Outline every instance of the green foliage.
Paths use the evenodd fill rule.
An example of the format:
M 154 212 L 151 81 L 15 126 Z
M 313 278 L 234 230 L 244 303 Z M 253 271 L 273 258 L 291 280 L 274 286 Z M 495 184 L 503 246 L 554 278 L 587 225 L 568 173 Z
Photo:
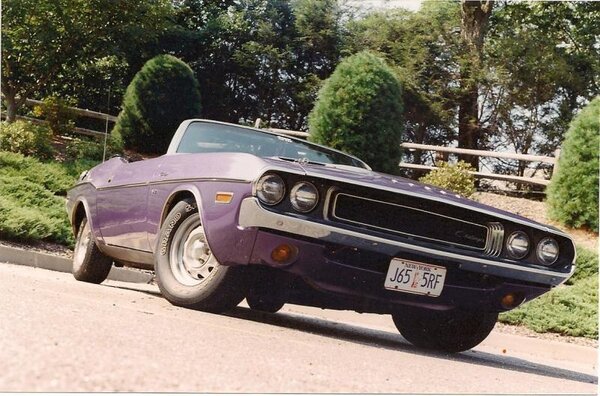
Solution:
M 447 145 L 456 139 L 456 121 L 458 117 L 456 104 L 457 92 L 456 73 L 458 69 L 461 53 L 459 39 L 460 35 L 455 34 L 460 25 L 460 5 L 456 2 L 424 1 L 418 13 L 400 9 L 374 12 L 362 18 L 355 18 L 347 24 L 348 33 L 344 37 L 344 53 L 355 53 L 367 49 L 380 53 L 395 69 L 404 89 L 402 93 L 404 105 L 405 130 L 403 134 L 403 141 L 436 145 Z M 422 163 L 426 154 L 420 150 L 403 153 L 403 160 L 409 162 Z
M 87 95 L 87 81 L 91 75 L 87 73 L 86 65 L 95 64 L 97 60 L 107 56 L 116 56 L 121 59 L 126 54 L 144 54 L 142 44 L 156 41 L 167 25 L 172 9 L 171 2 L 167 0 L 142 1 L 102 0 L 3 0 L 2 5 L 2 69 L 2 91 L 9 115 L 17 110 L 25 98 L 40 98 L 55 93 L 77 95 Z M 101 102 L 89 108 L 102 109 L 106 103 L 106 88 L 113 79 L 108 76 L 101 83 Z
M 35 125 L 29 122 L 19 120 L 12 123 L 4 122 L 0 123 L 0 150 L 23 154 L 23 155 L 34 156 L 41 159 L 48 159 L 53 157 L 54 153 L 54 149 L 52 145 L 52 134 L 49 129 L 43 126 Z
M 552 332 L 566 335 L 584 337 L 594 339 L 598 338 L 598 276 L 592 276 L 577 282 L 572 286 L 561 286 L 538 298 L 512 311 L 500 315 L 500 322 L 516 325 L 523 325 L 537 332 Z
M 50 191 L 35 183 L 29 182 L 25 178 L 0 176 L 0 237 L 9 239 L 30 240 L 49 240 L 65 244 L 73 244 L 71 232 L 64 208 L 64 199 L 53 195 Z
M 123 102 L 123 109 L 119 116 L 113 132 L 117 136 L 122 136 L 125 147 L 146 153 L 161 153 L 165 152 L 176 129 L 183 120 L 190 118 L 198 117 L 200 113 L 200 95 L 197 81 L 188 65 L 173 56 L 167 55 L 161 55 L 149 60 L 136 75 L 127 89 Z
M 164 52 L 175 54 L 190 64 L 199 80 L 202 91 L 211 95 L 203 95 L 202 111 L 205 118 L 251 124 L 257 118 L 264 120 L 268 125 L 298 130 L 307 128 L 307 114 L 312 108 L 322 81 L 329 76 L 339 61 L 342 37 L 344 33 L 343 20 L 350 19 L 342 2 L 335 0 L 258 0 L 233 1 L 192 0 L 184 2 L 176 2 L 177 28 L 171 32 L 174 36 L 165 43 Z
M 309 117 L 310 137 L 312 141 L 330 146 L 360 157 L 372 166 L 374 170 L 390 173 L 397 173 L 400 156 L 400 144 L 403 127 L 403 106 L 401 98 L 402 92 L 401 85 L 391 68 L 380 58 L 368 52 L 361 52 L 342 61 L 320 91 L 318 100 Z
M 45 189 L 56 195 L 66 195 L 66 191 L 73 186 L 79 175 L 82 171 L 98 163 L 87 160 L 81 160 L 73 162 L 61 163 L 43 163 L 34 158 L 8 152 L 0 152 L 0 176 L 5 176 L 9 178 L 23 178 L 27 181 L 41 186 Z
M 469 197 L 475 193 L 475 178 L 470 172 L 475 170 L 470 165 L 462 161 L 459 161 L 455 164 L 450 164 L 446 162 L 439 162 L 436 164 L 438 167 L 419 179 L 419 181 L 461 194 L 466 197 Z
M 66 156 L 71 160 L 76 160 L 85 159 L 97 161 L 102 161 L 104 154 L 107 159 L 117 154 L 121 154 L 123 150 L 123 145 L 120 136 L 113 133 L 107 138 L 106 153 L 104 153 L 104 140 L 93 139 L 81 137 L 82 138 L 73 138 L 68 144 L 66 148 Z
M 599 258 L 597 253 L 581 246 L 577 246 L 576 270 L 572 277 L 565 283 L 570 285 L 574 284 L 580 280 L 593 276 L 597 276 L 598 274 Z
M 43 100 L 41 104 L 34 106 L 33 113 L 37 118 L 41 118 L 46 120 L 53 134 L 59 136 L 66 135 L 72 133 L 75 126 L 74 120 L 76 115 L 68 107 L 75 107 L 75 101 L 62 99 L 55 96 L 49 96 Z
M 498 5 L 490 20 L 490 29 L 486 38 L 485 51 L 487 55 L 486 86 L 484 90 L 491 108 L 489 120 L 496 133 L 490 136 L 490 144 L 507 143 L 515 147 L 517 152 L 552 155 L 564 138 L 569 123 L 582 105 L 600 93 L 598 76 L 600 72 L 600 48 L 595 44 L 600 34 L 600 9 L 597 4 L 582 2 L 511 2 Z M 519 163 L 518 174 L 522 176 L 525 163 Z
M 548 293 L 514 310 L 500 315 L 500 321 L 510 324 L 525 326 L 537 332 L 553 332 L 565 335 L 585 337 L 594 339 L 598 337 L 598 253 L 578 245 L 577 250 L 576 270 L 573 276 L 562 286 L 557 287 Z
M 84 169 L 88 169 L 97 163 L 88 160 L 65 163 L 42 163 L 34 158 L 8 152 L 0 151 L 0 238 L 22 240 L 43 240 L 52 241 L 69 245 L 74 244 L 64 204 L 64 198 L 58 195 L 65 195 L 67 190 L 73 186 L 79 175 Z
M 563 145 L 558 165 L 558 171 L 553 177 L 547 191 L 550 216 L 560 222 L 572 227 L 587 227 L 598 232 L 598 226 L 599 166 L 600 128 L 600 96 L 591 102 L 576 117 L 571 124 Z

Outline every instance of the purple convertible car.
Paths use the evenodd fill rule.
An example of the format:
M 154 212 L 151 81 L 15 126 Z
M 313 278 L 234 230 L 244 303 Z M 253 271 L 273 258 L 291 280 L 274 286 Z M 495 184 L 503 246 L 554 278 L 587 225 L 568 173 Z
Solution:
M 401 335 L 418 347 L 454 352 L 468 350 L 484 340 L 493 328 L 499 312 L 508 311 L 566 281 L 574 270 L 575 249 L 572 240 L 561 231 L 512 214 L 473 202 L 453 193 L 394 176 L 374 172 L 359 159 L 336 150 L 262 130 L 207 120 L 186 120 L 179 126 L 165 155 L 132 163 L 118 156 L 82 174 L 76 186 L 68 192 L 67 211 L 77 238 L 72 272 L 77 280 L 101 283 L 114 265 L 154 269 L 161 293 L 174 305 L 214 312 L 230 310 L 245 298 L 252 309 L 275 312 L 286 303 L 391 315 Z

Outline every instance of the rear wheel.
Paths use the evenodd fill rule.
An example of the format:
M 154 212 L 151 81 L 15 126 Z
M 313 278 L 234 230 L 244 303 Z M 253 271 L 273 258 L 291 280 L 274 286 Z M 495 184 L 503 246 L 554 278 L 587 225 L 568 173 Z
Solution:
M 439 311 L 411 308 L 392 315 L 393 320 L 400 333 L 413 345 L 424 348 L 454 353 L 471 349 L 480 343 L 490 334 L 497 320 L 498 313 L 467 311 L 456 309 L 449 311 Z
M 106 279 L 111 269 L 113 260 L 101 252 L 94 241 L 89 223 L 85 217 L 79 225 L 74 253 L 72 271 L 73 275 L 77 280 L 86 282 L 99 284 Z
M 160 232 L 159 245 L 155 254 L 155 271 L 159 288 L 166 299 L 175 305 L 217 313 L 232 309 L 242 301 L 246 293 L 246 284 L 244 268 L 224 266 L 220 264 L 212 253 L 203 228 L 196 204 L 190 200 L 178 202 L 168 215 Z

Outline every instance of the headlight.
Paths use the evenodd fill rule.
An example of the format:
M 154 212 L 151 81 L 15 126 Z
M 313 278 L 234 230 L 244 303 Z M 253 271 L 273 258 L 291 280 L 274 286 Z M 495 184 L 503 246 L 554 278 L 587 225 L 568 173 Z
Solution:
M 521 231 L 518 231 L 511 233 L 507 240 L 506 245 L 507 250 L 510 256 L 515 259 L 521 259 L 527 255 L 529 248 L 530 243 L 527 234 Z
M 258 182 L 256 186 L 256 194 L 260 201 L 268 205 L 275 205 L 280 202 L 283 198 L 285 194 L 285 184 L 282 178 L 277 175 L 273 174 L 268 174 L 261 177 Z
M 315 208 L 318 202 L 318 191 L 314 185 L 310 183 L 306 182 L 299 182 L 295 184 L 290 193 L 290 200 L 293 207 L 296 210 L 303 213 L 309 212 Z
M 545 265 L 550 265 L 554 263 L 557 259 L 559 254 L 559 248 L 557 243 L 554 239 L 550 238 L 544 238 L 538 243 L 537 248 L 537 257 L 540 262 Z

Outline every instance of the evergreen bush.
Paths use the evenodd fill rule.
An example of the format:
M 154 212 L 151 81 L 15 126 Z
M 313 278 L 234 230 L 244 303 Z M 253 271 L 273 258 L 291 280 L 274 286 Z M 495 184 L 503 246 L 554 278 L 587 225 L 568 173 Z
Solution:
M 547 190 L 549 213 L 550 217 L 562 223 L 572 227 L 587 227 L 598 232 L 599 159 L 600 131 L 600 96 L 591 102 L 575 117 L 571 123 L 563 144 L 557 171 L 554 175 Z
M 453 165 L 446 162 L 437 162 L 437 168 L 420 178 L 419 181 L 461 194 L 466 197 L 470 197 L 476 191 L 475 186 L 475 177 L 469 172 L 476 170 L 463 161 L 459 161 Z
M 124 96 L 122 108 L 113 132 L 116 137 L 122 137 L 125 148 L 132 149 L 143 153 L 160 154 L 165 152 L 176 129 L 183 120 L 198 117 L 200 113 L 200 95 L 198 82 L 189 66 L 180 60 L 170 55 L 160 55 L 148 61 L 136 75 L 128 87 Z
M 401 84 L 391 68 L 380 57 L 368 52 L 361 52 L 343 60 L 321 89 L 316 103 L 309 117 L 310 140 L 322 144 L 350 153 L 366 161 L 374 170 L 394 174 L 398 173 L 398 165 L 401 153 L 400 146 L 403 127 L 403 109 Z

